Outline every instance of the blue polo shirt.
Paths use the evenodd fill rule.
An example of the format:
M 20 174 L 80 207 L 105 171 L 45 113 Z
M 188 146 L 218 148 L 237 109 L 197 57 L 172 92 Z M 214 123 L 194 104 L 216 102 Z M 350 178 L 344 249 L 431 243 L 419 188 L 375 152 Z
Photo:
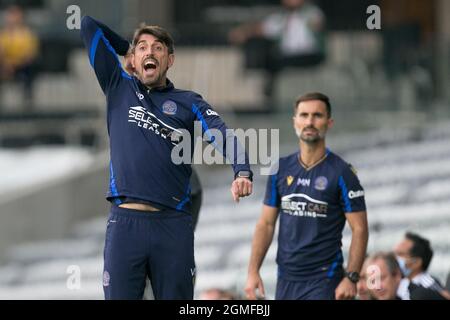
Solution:
M 277 260 L 279 277 L 292 281 L 300 281 L 324 277 L 331 278 L 341 271 L 343 261 L 341 248 L 342 232 L 346 221 L 345 214 L 366 210 L 364 196 L 364 191 L 352 167 L 335 154 L 327 150 L 326 155 L 322 161 L 307 169 L 299 161 L 300 153 L 298 152 L 280 159 L 278 172 L 268 178 L 264 204 L 272 207 L 279 208 L 279 226 Z
M 110 180 L 107 199 L 118 204 L 127 201 L 150 203 L 158 207 L 174 209 L 180 211 L 190 212 L 190 184 L 191 166 L 187 163 L 175 164 L 171 157 L 172 149 L 182 141 L 182 129 L 187 130 L 192 138 L 191 146 L 194 142 L 194 121 L 201 122 L 202 134 L 213 129 L 219 130 L 224 138 L 223 144 L 217 146 L 232 164 L 235 174 L 242 170 L 250 170 L 248 157 L 234 135 L 230 136 L 226 131 L 227 127 L 220 117 L 200 95 L 192 91 L 176 89 L 168 79 L 165 87 L 148 90 L 136 77 L 128 75 L 122 68 L 117 55 L 125 56 L 130 44 L 103 24 L 85 15 L 81 24 L 81 36 L 88 52 L 90 63 L 94 70 L 99 83 L 106 97 L 107 105 L 107 127 L 110 140 Z M 227 152 L 227 143 L 234 142 L 234 151 L 231 156 Z M 211 135 L 209 142 L 214 144 L 214 137 Z M 192 145 L 191 156 L 194 150 Z

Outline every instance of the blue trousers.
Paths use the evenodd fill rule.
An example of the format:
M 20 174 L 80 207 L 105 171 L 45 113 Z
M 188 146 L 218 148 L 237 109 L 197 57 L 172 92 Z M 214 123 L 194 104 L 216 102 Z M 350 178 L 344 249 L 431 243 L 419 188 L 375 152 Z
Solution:
M 301 281 L 288 281 L 278 277 L 275 298 L 277 300 L 335 300 L 335 291 L 337 287 L 342 279 L 342 276 L 336 276 L 332 278 L 324 278 Z
M 181 212 L 167 210 L 156 212 L 145 212 L 117 207 L 113 205 L 108 220 L 104 251 L 104 261 L 103 284 L 105 299 L 142 299 L 147 277 L 150 279 L 155 299 L 163 299 L 192 300 L 195 280 L 194 243 L 194 238 L 191 215 Z

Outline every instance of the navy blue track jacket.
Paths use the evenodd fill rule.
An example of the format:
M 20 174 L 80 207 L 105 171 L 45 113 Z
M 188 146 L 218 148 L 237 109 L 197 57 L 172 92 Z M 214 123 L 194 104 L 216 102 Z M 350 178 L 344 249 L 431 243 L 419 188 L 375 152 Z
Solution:
M 191 173 L 190 164 L 173 164 L 170 151 L 180 142 L 180 129 L 188 130 L 194 143 L 194 121 L 201 121 L 202 134 L 211 129 L 218 129 L 222 133 L 224 142 L 219 148 L 223 155 L 228 156 L 226 146 L 230 141 L 237 142 L 237 138 L 226 133 L 226 126 L 220 117 L 200 95 L 192 91 L 176 89 L 168 79 L 166 87 L 149 89 L 142 84 L 136 77 L 128 75 L 123 69 L 117 55 L 125 56 L 129 48 L 130 44 L 103 24 L 86 15 L 82 20 L 81 29 L 81 36 L 88 51 L 89 59 L 107 101 L 107 126 L 110 139 L 110 181 L 107 199 L 118 204 L 124 201 L 134 201 L 154 204 L 158 207 L 174 209 L 180 211 L 190 212 L 190 188 L 189 181 Z M 248 157 L 240 144 L 235 143 L 233 159 L 228 159 L 232 164 L 235 174 L 242 170 L 250 170 Z M 214 136 L 208 141 L 214 144 Z M 241 165 L 237 159 L 244 159 Z M 192 145 L 191 156 L 194 149 Z

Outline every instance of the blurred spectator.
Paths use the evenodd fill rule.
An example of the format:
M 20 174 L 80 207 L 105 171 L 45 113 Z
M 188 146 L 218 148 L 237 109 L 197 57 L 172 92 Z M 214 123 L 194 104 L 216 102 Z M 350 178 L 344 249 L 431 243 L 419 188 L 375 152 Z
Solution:
M 402 73 L 406 72 L 413 66 L 423 60 L 420 56 L 426 52 L 431 50 L 432 46 L 431 42 L 435 31 L 435 23 L 433 14 L 434 8 L 431 2 L 419 0 L 381 0 L 380 2 L 383 26 L 381 31 L 384 39 L 384 63 L 389 76 L 394 77 Z
M 397 294 L 403 300 L 411 300 L 411 293 L 412 289 L 421 289 L 418 291 L 422 292 L 422 288 L 428 289 L 435 292 L 427 295 L 430 299 L 441 296 L 450 299 L 450 295 L 435 278 L 430 275 L 427 271 L 432 259 L 433 253 L 430 243 L 428 240 L 414 233 L 406 233 L 405 238 L 397 244 L 394 250 L 398 260 L 400 267 L 405 278 L 401 282 Z M 424 294 L 420 294 L 422 299 L 425 297 Z
M 415 283 L 410 283 L 408 287 L 410 294 L 410 299 L 408 300 L 447 300 L 440 292 L 414 284 Z
M 39 42 L 38 39 L 31 29 L 25 23 L 22 9 L 14 5 L 6 9 L 5 18 L 5 25 L 0 31 L 0 81 L 18 81 L 22 83 L 24 87 L 24 92 L 25 104 L 29 106 L 32 102 L 33 93 L 34 63 L 38 53 Z
M 379 272 L 379 281 L 375 281 L 375 285 L 374 288 L 369 288 L 369 292 L 375 299 L 380 300 L 401 300 L 397 295 L 397 290 L 399 286 L 402 276 L 399 265 L 394 254 L 392 253 L 379 252 L 370 257 L 370 265 L 378 268 Z
M 357 299 L 360 300 L 372 300 L 367 284 L 368 278 L 367 269 L 371 263 L 371 259 L 367 256 L 362 268 L 360 274 L 360 279 L 357 284 Z
M 449 274 L 447 276 L 445 288 L 447 291 L 450 291 L 450 271 Z
M 230 291 L 217 288 L 211 288 L 202 292 L 199 297 L 199 300 L 237 300 L 239 297 L 237 295 Z
M 320 64 L 325 58 L 324 37 L 325 18 L 323 12 L 316 6 L 306 0 L 281 0 L 283 8 L 279 12 L 271 14 L 262 21 L 256 23 L 243 25 L 231 30 L 229 34 L 229 41 L 234 44 L 243 44 L 254 38 L 264 38 L 271 41 L 269 44 L 260 45 L 252 50 L 251 43 L 247 47 L 247 51 L 251 51 L 258 55 L 263 55 L 263 57 L 256 58 L 269 73 L 268 81 L 265 89 L 265 93 L 268 97 L 272 97 L 274 83 L 277 73 L 285 67 L 292 66 L 301 67 L 314 66 Z M 246 59 L 249 61 L 248 66 L 252 67 L 253 56 Z
M 433 1 L 411 0 L 380 0 L 382 25 L 381 34 L 383 38 L 383 62 L 387 76 L 400 86 L 407 84 L 413 86 L 414 94 L 419 104 L 430 104 L 435 94 L 435 80 L 434 70 L 436 70 L 436 59 L 434 39 L 436 31 L 435 13 L 436 9 Z

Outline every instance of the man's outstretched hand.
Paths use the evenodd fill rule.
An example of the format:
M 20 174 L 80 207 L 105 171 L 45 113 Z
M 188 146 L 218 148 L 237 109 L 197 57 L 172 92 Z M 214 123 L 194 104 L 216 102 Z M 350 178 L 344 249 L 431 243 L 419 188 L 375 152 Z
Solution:
M 252 181 L 250 181 L 250 179 L 242 177 L 237 177 L 233 182 L 231 187 L 231 191 L 233 198 L 234 202 L 239 202 L 239 198 L 249 196 L 252 192 Z

